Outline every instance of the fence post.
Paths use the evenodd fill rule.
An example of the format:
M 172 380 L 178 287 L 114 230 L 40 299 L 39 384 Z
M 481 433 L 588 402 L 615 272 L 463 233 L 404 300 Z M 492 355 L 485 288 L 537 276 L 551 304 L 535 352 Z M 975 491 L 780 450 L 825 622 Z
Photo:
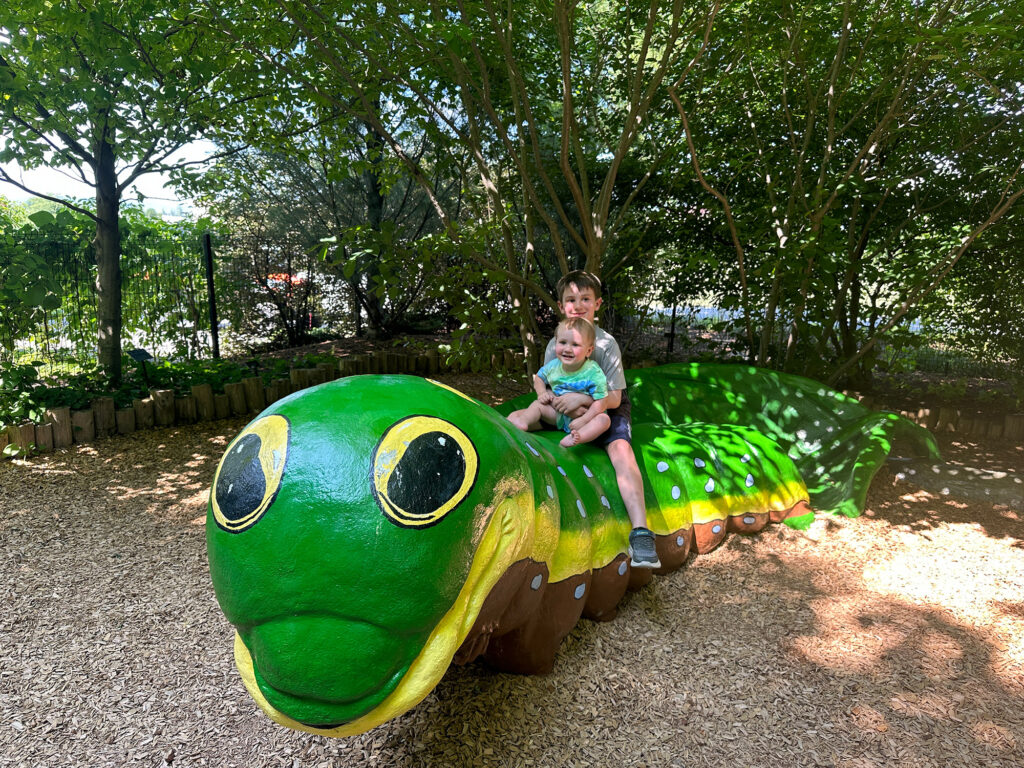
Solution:
M 208 297 L 211 332 L 212 356 L 216 359 L 220 357 L 219 348 L 219 333 L 214 284 L 214 271 L 211 233 L 205 232 L 203 238 L 203 246 Z

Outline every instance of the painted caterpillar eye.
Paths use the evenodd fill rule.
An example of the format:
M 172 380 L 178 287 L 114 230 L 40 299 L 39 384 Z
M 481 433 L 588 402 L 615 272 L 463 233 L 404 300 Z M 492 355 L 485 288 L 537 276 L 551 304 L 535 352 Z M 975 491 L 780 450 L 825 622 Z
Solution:
M 421 528 L 436 524 L 465 498 L 475 482 L 478 468 L 478 456 L 475 447 L 466 435 L 451 423 L 441 419 L 425 416 L 412 416 L 395 423 L 383 435 L 374 452 L 371 468 L 371 480 L 374 496 L 383 513 L 394 523 L 402 527 Z
M 211 502 L 215 520 L 219 527 L 231 533 L 243 532 L 258 521 L 273 501 L 281 484 L 287 458 L 290 424 L 284 416 L 270 415 L 252 424 L 234 441 L 221 461 L 215 476 Z

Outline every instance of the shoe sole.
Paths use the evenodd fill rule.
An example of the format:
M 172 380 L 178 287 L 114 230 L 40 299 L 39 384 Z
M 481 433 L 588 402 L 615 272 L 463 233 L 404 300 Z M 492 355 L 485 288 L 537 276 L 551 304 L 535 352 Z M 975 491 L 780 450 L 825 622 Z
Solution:
M 660 560 L 657 559 L 653 561 L 635 561 L 632 547 L 628 547 L 628 552 L 631 561 L 630 563 L 631 567 L 637 568 L 652 569 L 660 568 L 661 566 Z

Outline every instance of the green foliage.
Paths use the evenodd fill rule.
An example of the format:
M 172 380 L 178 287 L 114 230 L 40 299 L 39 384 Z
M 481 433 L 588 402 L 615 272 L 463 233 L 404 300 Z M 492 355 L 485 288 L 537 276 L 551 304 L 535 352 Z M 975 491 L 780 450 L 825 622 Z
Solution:
M 18 424 L 25 420 L 39 421 L 45 410 L 41 397 L 40 384 L 36 364 L 14 364 L 0 361 L 0 429 L 9 425 Z

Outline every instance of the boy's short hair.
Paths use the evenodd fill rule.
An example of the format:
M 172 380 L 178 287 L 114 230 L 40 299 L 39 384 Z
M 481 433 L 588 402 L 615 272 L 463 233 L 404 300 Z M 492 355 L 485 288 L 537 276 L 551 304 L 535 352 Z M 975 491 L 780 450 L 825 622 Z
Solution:
M 573 330 L 577 331 L 588 345 L 594 345 L 596 340 L 596 332 L 594 326 L 586 318 L 580 317 L 570 317 L 562 320 L 556 328 L 556 337 L 560 330 Z
M 572 284 L 576 285 L 578 289 L 583 290 L 590 289 L 594 294 L 595 298 L 601 298 L 601 281 L 597 276 L 590 272 L 583 270 L 573 270 L 561 277 L 556 284 L 557 298 L 560 303 L 567 288 Z

